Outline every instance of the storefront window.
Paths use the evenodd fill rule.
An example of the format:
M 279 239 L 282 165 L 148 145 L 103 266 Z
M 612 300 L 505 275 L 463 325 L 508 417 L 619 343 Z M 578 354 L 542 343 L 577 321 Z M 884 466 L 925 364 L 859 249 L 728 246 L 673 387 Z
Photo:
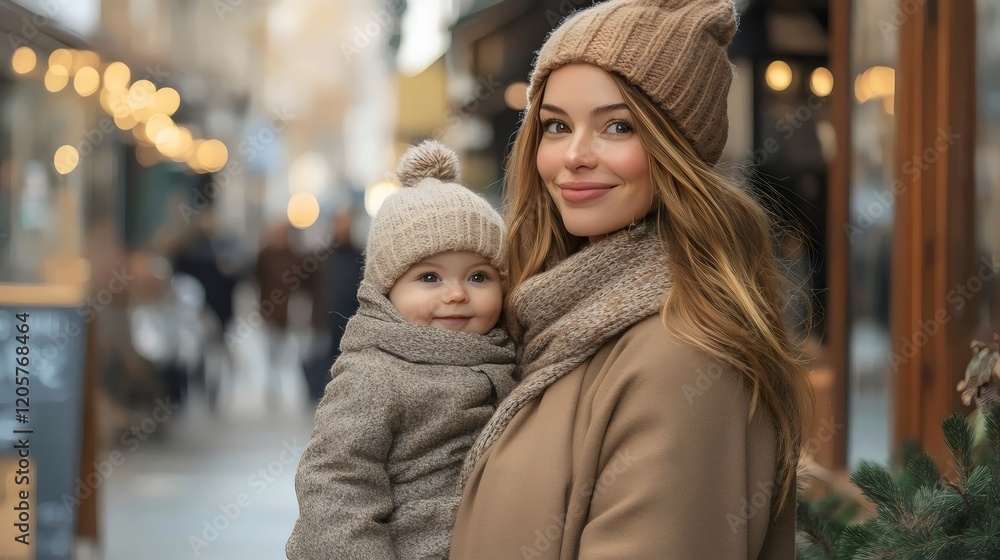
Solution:
M 0 150 L 0 283 L 27 284 L 78 284 L 87 278 L 86 262 L 82 259 L 84 188 L 96 149 L 86 141 L 80 142 L 81 134 L 88 130 L 86 108 L 78 96 L 67 92 L 49 93 L 37 81 L 30 79 L 6 81 L 0 76 L 0 97 L 2 104 L 0 115 L 0 133 L 3 139 Z
M 852 104 L 851 109 L 851 165 L 850 222 L 843 227 L 849 241 L 850 266 L 849 308 L 848 425 L 847 448 L 848 467 L 853 469 L 862 458 L 887 462 L 892 448 L 893 388 L 893 373 L 888 356 L 891 350 L 889 323 L 890 251 L 895 212 L 895 201 L 893 193 L 896 122 L 894 116 L 895 69 L 898 65 L 899 28 L 892 28 L 895 0 L 854 0 L 851 43 Z
M 979 314 L 979 335 L 1000 332 L 1000 234 L 1000 75 L 997 71 L 1000 66 L 1000 5 L 994 0 L 977 0 L 977 137 L 975 157 L 976 206 L 977 270 L 983 282 L 982 307 Z

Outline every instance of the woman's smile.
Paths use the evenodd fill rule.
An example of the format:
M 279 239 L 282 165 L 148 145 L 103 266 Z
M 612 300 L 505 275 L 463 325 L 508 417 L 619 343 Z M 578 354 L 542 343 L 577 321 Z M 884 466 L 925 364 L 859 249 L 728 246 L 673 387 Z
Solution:
M 556 185 L 560 188 L 563 199 L 572 204 L 578 204 L 588 202 L 602 197 L 617 185 L 598 183 L 572 182 L 561 183 Z

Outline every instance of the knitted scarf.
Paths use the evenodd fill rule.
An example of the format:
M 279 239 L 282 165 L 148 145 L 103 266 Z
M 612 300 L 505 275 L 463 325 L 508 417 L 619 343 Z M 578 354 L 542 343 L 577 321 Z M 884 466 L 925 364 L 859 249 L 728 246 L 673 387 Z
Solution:
M 597 242 L 587 245 L 561 262 L 525 281 L 515 295 L 510 308 L 518 327 L 518 377 L 523 380 L 501 404 L 471 449 L 463 466 L 460 485 L 464 485 L 479 458 L 501 435 L 517 412 L 527 403 L 541 394 L 558 379 L 589 359 L 605 344 L 639 321 L 658 312 L 669 290 L 672 278 L 666 253 L 657 235 L 655 222 L 647 220 L 628 229 L 616 232 Z
M 358 293 L 360 306 L 358 311 L 349 321 L 341 341 L 342 359 L 334 364 L 334 377 L 342 367 L 351 367 L 353 361 L 369 359 L 354 353 L 369 348 L 375 348 L 409 363 L 456 366 L 479 366 L 488 375 L 501 396 L 505 396 L 514 384 L 508 372 L 514 357 L 513 343 L 504 329 L 496 328 L 484 335 L 442 329 L 407 322 L 389 300 L 371 284 L 366 281 L 361 283 Z

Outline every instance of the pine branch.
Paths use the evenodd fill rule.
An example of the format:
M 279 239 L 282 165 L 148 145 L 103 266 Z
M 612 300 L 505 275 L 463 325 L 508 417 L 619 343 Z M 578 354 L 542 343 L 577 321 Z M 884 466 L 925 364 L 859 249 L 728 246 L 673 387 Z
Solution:
M 935 512 L 940 530 L 945 534 L 950 535 L 960 533 L 966 524 L 966 515 L 968 504 L 965 497 L 958 491 L 948 487 L 935 492 L 928 509 Z
M 796 515 L 799 525 L 799 530 L 804 533 L 808 541 L 819 547 L 822 552 L 822 556 L 829 560 L 836 560 L 834 553 L 834 537 L 831 533 L 829 524 L 826 520 L 830 512 L 823 512 L 820 504 L 812 504 L 803 499 L 798 502 Z
M 923 545 L 907 550 L 905 558 L 921 559 L 954 559 L 973 560 L 968 555 L 963 552 L 966 548 L 963 544 L 963 536 L 939 536 L 938 538 L 932 539 Z
M 964 488 L 957 483 L 953 482 L 945 476 L 945 484 L 955 490 L 956 494 L 961 497 L 965 505 L 965 511 L 972 511 L 974 507 L 969 497 Z
M 962 552 L 965 548 L 962 542 L 962 536 L 933 535 L 926 538 L 916 538 L 913 534 L 899 533 L 889 537 L 883 538 L 865 548 L 860 549 L 854 558 L 874 559 L 923 560 L 927 559 L 940 560 L 955 559 L 974 560 Z
M 900 523 L 907 530 L 918 532 L 923 535 L 928 536 L 943 529 L 942 518 L 937 498 L 941 490 L 925 487 L 917 490 L 912 498 L 909 513 L 901 518 Z
M 970 527 L 966 534 L 966 541 L 968 546 L 971 550 L 980 551 L 988 554 L 992 552 L 994 557 L 1000 556 L 1000 520 L 995 519 L 995 516 L 985 515 L 980 518 L 974 525 Z
M 971 427 L 965 417 L 960 413 L 956 412 L 948 416 L 942 424 L 946 442 L 955 460 L 955 466 L 958 477 L 958 484 L 965 486 L 967 478 L 971 472 L 973 466 L 972 455 L 972 445 L 973 437 Z
M 970 501 L 974 504 L 973 515 L 977 512 L 987 511 L 988 504 L 993 483 L 994 476 L 989 467 L 985 466 L 979 466 L 974 468 L 968 480 L 967 493 L 970 497 Z
M 879 510 L 880 515 L 885 512 L 893 520 L 897 520 L 905 509 L 903 492 L 885 467 L 873 461 L 862 461 L 850 478 L 851 482 L 857 486 L 868 499 L 875 503 Z
M 980 414 L 985 415 L 986 434 L 985 451 L 985 464 L 992 469 L 992 483 L 990 487 L 987 511 L 992 512 L 1000 510 L 1000 404 L 991 407 L 987 410 L 981 410 Z
M 859 551 L 863 547 L 872 542 L 877 538 L 877 534 L 875 530 L 876 520 L 870 520 L 863 523 L 854 525 L 847 526 L 836 543 L 836 557 L 849 559 L 857 557 Z
M 924 452 L 911 452 L 902 471 L 895 475 L 877 462 L 863 461 L 849 479 L 877 507 L 877 516 L 863 523 L 844 526 L 834 514 L 837 509 L 832 501 L 826 500 L 818 504 L 799 504 L 800 527 L 804 541 L 810 544 L 801 557 L 820 560 L 841 559 L 888 560 L 1000 560 L 1000 416 L 1000 405 L 983 412 L 987 441 L 972 455 L 973 434 L 972 425 L 959 414 L 949 416 L 942 425 L 948 445 L 955 460 L 956 480 L 942 475 L 937 464 Z
M 996 467 L 1000 466 L 1000 405 L 994 405 L 987 411 L 982 411 L 986 416 L 987 450 L 987 458 L 988 462 Z
M 860 550 L 858 555 L 863 557 L 866 553 L 878 558 L 903 558 L 906 551 L 922 544 L 926 539 L 908 530 L 899 523 L 882 521 L 876 524 L 878 530 L 876 539 Z
M 939 488 L 942 484 L 942 477 L 937 465 L 931 457 L 925 452 L 920 451 L 913 454 L 906 465 L 901 482 L 906 491 L 913 492 L 922 488 Z

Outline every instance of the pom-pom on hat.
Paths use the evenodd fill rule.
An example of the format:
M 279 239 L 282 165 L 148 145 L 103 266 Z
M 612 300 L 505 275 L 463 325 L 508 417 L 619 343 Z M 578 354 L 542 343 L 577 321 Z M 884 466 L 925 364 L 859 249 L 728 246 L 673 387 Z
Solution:
M 386 295 L 400 276 L 414 264 L 432 255 L 453 251 L 469 251 L 483 256 L 506 278 L 507 270 L 505 225 L 498 212 L 482 197 L 460 184 L 460 165 L 457 154 L 439 142 L 429 140 L 407 150 L 402 157 L 397 169 L 397 176 L 404 187 L 386 198 L 373 220 L 369 234 L 365 256 L 364 280 L 371 283 Z
M 733 0 L 610 0 L 572 14 L 550 33 L 538 54 L 529 81 L 528 98 L 539 91 L 545 78 L 558 67 L 572 63 L 589 63 L 619 75 L 642 91 L 660 107 L 706 163 L 715 164 L 720 157 L 728 137 L 727 100 L 734 68 L 728 58 L 727 48 L 737 28 L 737 18 Z

